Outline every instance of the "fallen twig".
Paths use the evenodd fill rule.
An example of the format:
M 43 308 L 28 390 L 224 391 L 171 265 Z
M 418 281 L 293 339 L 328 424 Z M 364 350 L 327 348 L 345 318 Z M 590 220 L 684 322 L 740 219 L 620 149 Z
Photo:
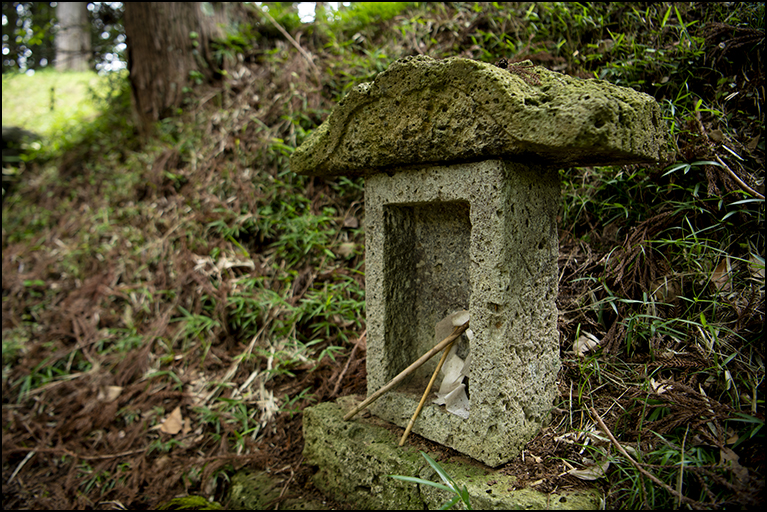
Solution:
M 39 452 L 59 454 L 63 453 L 73 458 L 87 460 L 103 460 L 113 458 L 119 458 L 140 453 L 145 451 L 150 447 L 146 447 L 113 454 L 109 454 L 94 456 L 80 455 L 65 448 L 25 448 L 19 447 L 10 449 L 11 452 L 22 451 L 32 452 L 36 453 Z
M 765 198 L 763 194 L 761 194 L 753 189 L 748 185 L 724 163 L 718 155 L 716 155 L 716 159 L 721 166 L 725 169 L 732 178 L 748 192 L 754 196 L 760 199 L 764 200 Z
M 350 364 L 354 358 L 355 354 L 357 350 L 366 338 L 366 329 L 358 338 L 346 363 L 345 366 L 339 375 L 332 394 L 334 396 L 338 394 L 342 380 L 349 368 Z
M 681 494 L 671 487 L 640 466 L 626 451 L 618 442 L 597 413 L 595 409 L 591 406 L 590 411 L 596 419 L 600 427 L 617 449 L 637 470 L 656 484 L 662 487 L 674 496 L 681 502 L 688 503 L 695 509 L 703 508 L 703 504 L 698 501 L 688 498 Z

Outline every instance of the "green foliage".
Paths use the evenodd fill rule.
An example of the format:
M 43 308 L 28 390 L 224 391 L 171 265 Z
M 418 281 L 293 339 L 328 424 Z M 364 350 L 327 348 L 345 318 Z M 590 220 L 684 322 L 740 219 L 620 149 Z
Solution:
M 225 68 L 229 66 L 233 66 L 237 61 L 239 55 L 246 53 L 252 44 L 258 37 L 258 32 L 257 28 L 253 23 L 246 21 L 238 21 L 234 27 L 228 27 L 224 36 L 220 39 L 214 40 L 211 44 L 215 60 L 220 68 Z
M 472 510 L 469 494 L 465 486 L 461 488 L 458 485 L 444 470 L 441 466 L 428 455 L 421 450 L 421 453 L 428 463 L 437 473 L 445 485 L 419 478 L 397 475 L 388 475 L 389 477 L 400 480 L 434 487 L 451 493 L 455 495 L 452 499 L 442 505 L 441 510 L 445 510 L 451 508 L 460 501 L 467 510 Z
M 310 396 L 312 395 L 308 392 L 312 389 L 307 387 L 290 399 L 280 408 L 280 412 L 285 412 L 289 414 L 290 418 L 293 418 L 294 415 L 301 412 L 301 408 L 298 404 L 299 401 L 305 401 L 309 403 L 316 401 Z
M 352 34 L 356 32 L 387 21 L 396 16 L 413 3 L 411 2 L 353 2 L 348 8 L 332 11 L 332 15 L 327 19 L 332 30 L 339 30 L 344 33 Z
M 295 5 L 283 2 L 264 2 L 261 8 L 266 8 L 271 16 L 284 28 L 289 32 L 292 33 L 300 28 L 302 24 Z
M 222 510 L 223 508 L 218 502 L 206 500 L 204 497 L 191 495 L 190 496 L 180 497 L 172 499 L 165 503 L 158 505 L 157 510 Z
M 74 73 L 59 73 L 52 70 L 37 71 L 33 76 L 21 74 L 3 74 L 3 108 L 2 121 L 4 126 L 21 126 L 41 135 L 52 143 L 57 144 L 59 138 L 72 137 L 66 132 L 73 129 L 77 132 L 79 127 L 88 127 L 103 107 L 90 101 L 93 95 L 106 96 L 118 80 L 122 83 L 121 87 L 128 87 L 126 72 L 113 77 L 99 77 L 96 73 L 90 72 Z
M 15 72 L 24 72 L 29 69 L 40 70 L 52 64 L 55 53 L 54 29 L 55 17 L 55 7 L 48 3 L 43 2 L 3 3 L 3 26 L 4 46 L 2 68 L 3 78 Z M 5 111 L 5 101 L 3 105 Z

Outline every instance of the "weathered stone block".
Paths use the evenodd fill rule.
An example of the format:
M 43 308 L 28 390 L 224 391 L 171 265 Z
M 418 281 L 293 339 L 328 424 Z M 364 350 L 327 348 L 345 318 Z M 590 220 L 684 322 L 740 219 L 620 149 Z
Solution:
M 557 169 L 526 166 L 498 159 L 372 175 L 366 179 L 366 293 L 368 344 L 367 366 L 369 394 L 377 390 L 435 344 L 434 325 L 454 310 L 469 310 L 471 328 L 475 334 L 468 347 L 459 347 L 459 355 L 472 354 L 469 381 L 470 414 L 468 420 L 446 412 L 444 407 L 431 404 L 424 408 L 412 431 L 495 466 L 514 458 L 545 422 L 557 391 L 555 381 L 559 366 L 559 347 L 556 327 L 557 259 L 558 248 L 556 222 L 560 194 Z M 437 364 L 436 358 L 419 369 L 408 383 L 381 398 L 370 407 L 375 414 L 405 428 Z

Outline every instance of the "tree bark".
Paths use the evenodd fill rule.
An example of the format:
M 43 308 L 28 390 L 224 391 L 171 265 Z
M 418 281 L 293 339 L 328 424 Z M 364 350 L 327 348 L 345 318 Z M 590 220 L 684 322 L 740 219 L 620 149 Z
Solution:
M 91 55 L 91 35 L 87 12 L 87 4 L 83 2 L 59 2 L 57 6 L 57 15 L 59 22 L 59 30 L 56 36 L 56 59 L 55 70 L 60 71 L 87 71 L 89 67 L 89 59 Z
M 210 44 L 212 37 L 221 37 L 228 21 L 227 8 L 224 3 L 172 2 L 126 2 L 125 6 L 124 21 L 128 50 L 128 66 L 132 91 L 133 106 L 140 132 L 144 134 L 148 133 L 155 122 L 174 113 L 175 109 L 181 105 L 185 88 L 193 84 L 209 83 L 218 78 Z

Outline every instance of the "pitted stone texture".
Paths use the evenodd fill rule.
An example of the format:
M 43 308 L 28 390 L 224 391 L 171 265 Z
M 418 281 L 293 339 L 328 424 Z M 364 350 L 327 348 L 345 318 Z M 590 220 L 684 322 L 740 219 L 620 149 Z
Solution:
M 317 467 L 312 477 L 315 486 L 325 494 L 358 510 L 384 509 L 389 510 L 413 509 L 435 510 L 452 498 L 453 494 L 425 485 L 418 485 L 391 478 L 386 475 L 400 475 L 416 477 L 441 483 L 439 476 L 426 462 L 417 449 L 407 446 L 399 449 L 396 436 L 378 419 L 357 416 L 353 422 L 344 422 L 342 416 L 359 403 L 352 397 L 342 397 L 336 403 L 328 402 L 306 408 L 303 415 L 304 449 L 304 464 Z M 459 488 L 467 488 L 473 508 L 479 510 L 598 509 L 601 495 L 595 490 L 542 492 L 532 486 L 520 488 L 520 483 L 513 477 L 503 474 L 503 470 L 493 470 L 459 456 L 444 457 L 443 451 L 423 448 L 455 480 Z
M 381 169 L 432 163 L 447 163 L 499 158 L 527 163 L 565 165 L 589 165 L 633 163 L 659 160 L 665 155 L 666 131 L 657 102 L 648 95 L 599 80 L 581 80 L 523 63 L 513 72 L 485 63 L 457 57 L 438 61 L 423 55 L 398 60 L 372 82 L 358 85 L 341 101 L 328 118 L 293 154 L 290 166 L 295 173 L 308 175 L 371 174 Z
M 560 366 L 556 308 L 558 247 L 556 221 L 560 194 L 558 174 L 555 168 L 525 165 L 501 160 L 489 160 L 481 162 L 414 168 L 390 174 L 379 173 L 366 178 L 366 278 L 368 391 L 371 395 L 434 345 L 434 324 L 457 309 L 468 309 L 474 337 L 468 344 L 472 359 L 468 384 L 471 406 L 469 419 L 463 419 L 428 401 L 412 431 L 496 467 L 515 457 L 547 420 L 557 392 L 556 377 Z M 438 358 L 434 358 L 413 375 L 410 381 L 379 398 L 371 407 L 371 412 L 404 428 L 418 403 Z

